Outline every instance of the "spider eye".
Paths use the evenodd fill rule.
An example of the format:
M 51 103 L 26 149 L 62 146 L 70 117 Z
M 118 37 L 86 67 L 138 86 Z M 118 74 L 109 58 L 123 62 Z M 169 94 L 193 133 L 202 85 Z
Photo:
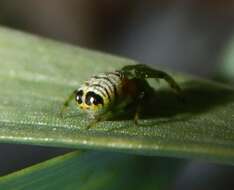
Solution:
M 90 97 L 89 101 L 91 104 L 95 104 L 93 103 L 97 101 L 93 98 L 95 97 Z
M 76 100 L 78 103 L 79 104 L 83 103 L 82 102 L 83 90 L 79 90 L 76 94 Z
M 92 105 L 92 104 L 96 105 L 101 104 L 103 105 L 103 98 L 99 95 L 93 92 L 88 92 L 86 95 L 85 103 L 88 105 Z

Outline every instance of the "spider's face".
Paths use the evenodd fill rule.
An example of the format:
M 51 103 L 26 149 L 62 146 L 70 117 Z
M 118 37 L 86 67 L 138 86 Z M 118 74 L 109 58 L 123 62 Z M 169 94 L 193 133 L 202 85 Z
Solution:
M 84 110 L 88 112 L 98 112 L 102 110 L 104 105 L 104 100 L 102 96 L 94 92 L 89 90 L 90 89 L 79 89 L 76 94 L 75 98 L 78 105 L 81 110 Z

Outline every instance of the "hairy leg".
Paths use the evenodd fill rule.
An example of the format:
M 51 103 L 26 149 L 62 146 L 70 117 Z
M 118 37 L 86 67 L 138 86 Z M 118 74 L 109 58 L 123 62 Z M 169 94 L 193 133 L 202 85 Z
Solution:
M 105 121 L 109 119 L 113 116 L 113 112 L 109 111 L 105 113 L 97 116 L 92 120 L 86 128 L 87 129 L 94 128 L 98 122 Z
M 137 96 L 136 102 L 137 100 L 137 105 L 134 117 L 134 125 L 138 125 L 139 121 L 138 123 L 139 118 L 139 114 L 141 110 L 144 97 L 145 97 L 145 92 L 142 91 L 138 97 Z
M 76 90 L 71 93 L 73 94 L 70 94 L 64 103 L 63 106 L 60 111 L 60 115 L 62 118 L 63 114 L 69 105 L 69 104 L 75 97 L 75 95 L 77 91 Z
M 180 91 L 181 93 L 181 89 L 180 87 L 172 77 L 165 72 L 158 70 L 153 69 L 147 66 L 142 64 L 137 64 L 139 65 L 129 65 L 122 68 L 121 71 L 122 71 L 130 77 L 134 77 L 142 79 L 152 78 L 159 79 L 164 79 L 177 94 L 179 95 Z

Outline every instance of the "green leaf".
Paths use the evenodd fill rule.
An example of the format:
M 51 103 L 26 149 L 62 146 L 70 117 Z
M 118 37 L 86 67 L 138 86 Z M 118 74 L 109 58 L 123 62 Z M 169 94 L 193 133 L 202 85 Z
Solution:
M 180 168 L 180 163 L 178 160 L 166 159 L 152 157 L 132 156 L 124 154 L 95 152 L 82 154 L 77 152 L 73 152 L 50 160 L 22 170 L 1 178 L 0 179 L 0 189 L 14 190 L 21 189 L 29 189 L 38 190 L 47 189 L 66 190 L 70 189 L 89 190 L 96 189 L 94 190 L 105 189 L 112 190 L 116 189 L 117 190 L 122 188 L 135 190 L 139 189 L 166 189 L 170 186 L 174 176 L 176 175 L 176 171 Z
M 84 81 L 94 74 L 120 68 L 124 65 L 136 63 L 134 61 L 79 48 L 26 34 L 1 28 L 0 33 L 0 113 L 0 141 L 8 143 L 19 143 L 76 148 L 101 149 L 148 155 L 160 155 L 191 158 L 200 158 L 213 161 L 234 164 L 234 130 L 233 126 L 234 116 L 234 92 L 231 88 L 218 84 L 184 75 L 173 75 L 176 81 L 181 85 L 185 99 L 184 103 L 177 100 L 171 89 L 163 82 L 150 84 L 156 86 L 157 94 L 152 96 L 152 102 L 144 107 L 139 126 L 134 127 L 132 118 L 101 122 L 94 128 L 86 130 L 89 120 L 73 104 L 67 112 L 65 118 L 59 118 L 59 110 L 67 96 Z

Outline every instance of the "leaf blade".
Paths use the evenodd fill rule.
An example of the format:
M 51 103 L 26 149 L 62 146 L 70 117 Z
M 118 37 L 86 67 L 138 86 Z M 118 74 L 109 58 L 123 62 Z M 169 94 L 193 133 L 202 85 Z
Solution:
M 149 157 L 135 156 L 123 154 L 99 152 L 91 152 L 81 153 L 76 151 L 76 152 L 69 153 L 38 164 L 33 166 L 0 178 L 0 188 L 5 189 L 63 189 L 118 189 L 123 186 L 129 189 L 164 189 L 169 186 L 172 180 L 180 166 L 181 162 L 177 160 L 153 158 Z
M 188 76 L 178 75 L 173 75 L 183 89 L 186 99 L 185 105 L 177 101 L 175 95 L 163 84 L 154 85 L 158 89 L 158 93 L 151 105 L 146 105 L 145 110 L 150 117 L 141 120 L 142 125 L 136 128 L 131 120 L 107 121 L 97 124 L 96 128 L 89 130 L 85 130 L 89 120 L 83 116 L 70 116 L 79 113 L 73 104 L 68 112 L 69 117 L 61 118 L 58 115 L 59 110 L 67 95 L 75 89 L 86 79 L 94 74 L 119 68 L 127 64 L 134 64 L 134 61 L 79 48 L 56 42 L 1 28 L 0 33 L 0 55 L 1 59 L 0 82 L 0 99 L 2 103 L 0 107 L 0 141 L 8 143 L 19 143 L 76 148 L 100 149 L 111 150 L 150 155 L 158 155 L 195 158 L 199 158 L 232 164 L 234 159 L 234 130 L 232 126 L 234 119 L 233 115 L 234 101 L 233 90 L 228 87 Z

